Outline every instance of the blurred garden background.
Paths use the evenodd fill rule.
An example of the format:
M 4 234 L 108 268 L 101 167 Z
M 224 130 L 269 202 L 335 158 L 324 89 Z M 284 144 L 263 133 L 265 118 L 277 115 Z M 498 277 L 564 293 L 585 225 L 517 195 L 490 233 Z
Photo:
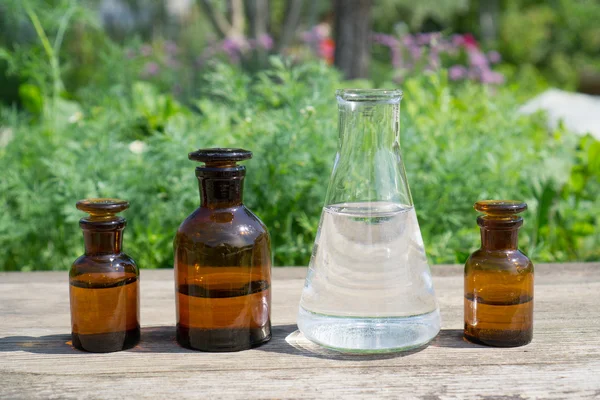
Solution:
M 401 110 L 401 148 L 427 252 L 432 263 L 461 263 L 480 243 L 473 202 L 482 199 L 519 199 L 529 203 L 519 245 L 535 262 L 600 261 L 600 141 L 589 132 L 576 130 L 562 122 L 552 123 L 545 112 L 524 112 L 524 104 L 551 88 L 600 95 L 600 5 L 597 0 L 334 0 L 1 0 L 0 9 L 0 271 L 65 270 L 84 248 L 75 201 L 90 197 L 116 197 L 131 201 L 123 248 L 144 268 L 172 267 L 172 240 L 179 224 L 200 204 L 193 163 L 187 159 L 188 152 L 204 147 L 242 147 L 253 151 L 255 157 L 246 163 L 245 203 L 267 224 L 273 240 L 275 266 L 308 264 L 337 144 L 337 106 L 333 92 L 339 88 L 400 88 L 405 92 Z

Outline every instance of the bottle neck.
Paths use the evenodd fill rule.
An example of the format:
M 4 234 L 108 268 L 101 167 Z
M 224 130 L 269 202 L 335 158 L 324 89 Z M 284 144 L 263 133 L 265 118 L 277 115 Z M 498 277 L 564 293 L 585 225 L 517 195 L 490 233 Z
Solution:
M 88 255 L 113 254 L 121 253 L 122 249 L 122 236 L 123 228 L 112 231 L 96 231 L 89 229 L 84 229 L 83 232 L 85 248 L 85 254 Z
M 243 201 L 243 182 L 244 178 L 242 175 L 241 177 L 222 179 L 207 177 L 198 177 L 200 193 L 200 207 L 211 208 L 211 209 L 232 207 L 242 205 Z
M 493 219 L 488 217 L 480 216 L 478 219 L 478 225 L 480 226 L 481 236 L 481 245 L 482 249 L 491 251 L 496 250 L 518 250 L 518 232 L 523 222 L 522 218 L 517 217 L 506 219 Z
M 490 230 L 481 228 L 481 238 L 482 248 L 486 250 L 516 250 L 518 247 L 518 230 L 507 230 L 499 231 Z

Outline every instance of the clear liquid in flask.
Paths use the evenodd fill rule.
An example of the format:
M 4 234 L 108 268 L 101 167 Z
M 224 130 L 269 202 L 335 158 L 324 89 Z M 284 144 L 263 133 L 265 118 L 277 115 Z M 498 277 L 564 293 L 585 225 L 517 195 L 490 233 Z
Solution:
M 414 207 L 407 205 L 381 201 L 334 204 L 324 207 L 299 310 L 298 323 L 299 329 L 309 340 L 326 347 L 349 352 L 383 352 L 404 350 L 420 346 L 432 340 L 440 330 L 440 318 L 429 269 Z

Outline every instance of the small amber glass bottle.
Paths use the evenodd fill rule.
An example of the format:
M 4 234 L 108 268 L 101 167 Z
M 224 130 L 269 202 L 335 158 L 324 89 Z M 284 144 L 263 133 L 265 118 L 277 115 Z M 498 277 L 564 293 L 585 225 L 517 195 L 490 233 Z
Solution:
M 470 256 L 465 265 L 464 296 L 464 316 L 465 320 L 464 335 L 467 340 L 475 343 L 500 347 L 513 347 L 527 344 L 532 340 L 533 324 L 534 267 L 528 257 L 518 250 L 518 229 L 523 225 L 523 219 L 515 214 L 525 211 L 527 207 L 526 203 L 514 201 L 479 201 L 474 206 L 477 211 L 485 213 L 477 218 L 481 231 L 482 246 Z
M 88 199 L 77 202 L 76 208 L 90 214 L 79 222 L 83 231 L 85 246 L 85 254 L 77 259 L 72 265 L 69 276 L 70 282 L 70 298 L 73 347 L 90 352 L 113 352 L 136 346 L 140 337 L 139 312 L 139 271 L 134 261 L 121 251 L 122 245 L 122 233 L 126 223 L 125 219 L 115 214 L 129 208 L 129 202 L 115 199 Z
M 243 183 L 246 168 L 236 162 L 251 158 L 251 152 L 240 149 L 204 149 L 189 154 L 189 159 L 206 164 L 196 168 L 196 175 L 199 181 L 201 204 L 180 226 L 174 240 L 174 256 L 177 322 L 177 340 L 184 347 L 204 351 L 239 351 L 262 344 L 271 338 L 270 309 L 271 259 L 270 238 L 265 225 L 242 202 Z

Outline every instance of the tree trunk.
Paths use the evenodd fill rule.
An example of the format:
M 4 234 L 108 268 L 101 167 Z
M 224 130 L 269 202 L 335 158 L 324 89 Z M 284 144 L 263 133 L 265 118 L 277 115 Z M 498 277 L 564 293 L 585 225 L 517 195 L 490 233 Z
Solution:
M 250 37 L 255 40 L 255 47 L 253 52 L 254 68 L 261 68 L 265 66 L 267 61 L 267 57 L 269 50 L 264 47 L 265 43 L 264 41 L 266 37 L 270 37 L 269 33 L 270 11 L 270 2 L 267 0 L 246 0 L 245 5 L 246 13 L 249 23 Z
M 497 38 L 499 13 L 498 11 L 499 9 L 498 0 L 481 0 L 479 10 L 479 19 L 481 30 L 482 38 L 486 41 L 495 41 Z
M 335 0 L 334 4 L 335 22 L 335 65 L 343 72 L 346 79 L 367 78 L 370 59 L 371 9 L 373 4 L 372 0 Z
M 282 53 L 285 48 L 292 40 L 300 19 L 302 11 L 303 4 L 303 0 L 287 0 L 286 4 L 285 13 L 285 17 L 282 28 L 282 32 L 280 36 L 279 41 L 277 45 L 277 52 Z
M 229 0 L 227 4 L 227 13 L 230 17 L 230 20 L 224 15 L 217 11 L 210 0 L 198 0 L 199 4 L 220 38 L 227 38 L 240 41 L 239 40 L 244 36 L 245 24 L 243 0 Z

